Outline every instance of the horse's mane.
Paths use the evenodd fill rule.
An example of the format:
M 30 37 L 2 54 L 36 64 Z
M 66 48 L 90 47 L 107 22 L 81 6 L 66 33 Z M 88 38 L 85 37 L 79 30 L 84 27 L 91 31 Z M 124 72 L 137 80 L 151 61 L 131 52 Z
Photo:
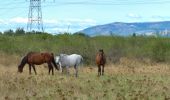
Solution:
M 24 57 L 23 57 L 19 66 L 23 66 L 27 63 L 28 57 L 26 56 Z
M 59 56 L 61 57 L 62 56 L 69 56 L 66 54 L 60 54 Z
M 35 53 L 39 53 L 37 52 L 32 52 L 32 51 L 26 54 L 28 55 L 25 56 L 28 56 Z
M 28 61 L 28 56 L 36 52 L 30 52 L 28 53 L 27 54 L 27 55 L 23 57 L 19 66 L 19 67 L 23 67 Z

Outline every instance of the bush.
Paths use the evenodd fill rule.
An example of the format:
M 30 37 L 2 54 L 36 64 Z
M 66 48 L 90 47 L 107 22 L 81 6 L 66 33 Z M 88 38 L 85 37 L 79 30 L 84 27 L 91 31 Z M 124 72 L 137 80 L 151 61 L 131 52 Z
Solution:
M 104 36 L 88 37 L 84 36 L 75 34 L 74 35 L 66 33 L 64 34 L 57 35 L 53 35 L 45 33 L 41 34 L 35 34 L 31 32 L 30 33 L 26 33 L 26 35 L 15 35 L 12 30 L 4 31 L 5 35 L 0 35 L 0 51 L 9 54 L 25 55 L 27 52 L 34 51 L 41 52 L 43 51 L 52 52 L 56 55 L 63 53 L 70 54 L 74 53 L 81 54 L 84 58 L 84 64 L 95 64 L 95 56 L 97 52 L 99 49 L 103 49 L 107 57 L 107 63 L 115 63 L 119 62 L 120 58 L 124 57 L 136 59 L 146 59 L 144 58 L 150 59 L 156 62 L 169 62 L 170 60 L 170 40 L 169 38 L 165 38 L 157 37 L 159 38 L 151 37 L 138 37 L 140 36 L 132 37 Z
M 165 62 L 166 60 L 166 56 L 168 55 L 166 55 L 168 48 L 168 47 L 165 42 L 164 40 L 159 40 L 159 39 L 156 41 L 155 42 L 153 45 L 152 50 L 153 55 L 152 53 L 152 59 L 157 62 Z

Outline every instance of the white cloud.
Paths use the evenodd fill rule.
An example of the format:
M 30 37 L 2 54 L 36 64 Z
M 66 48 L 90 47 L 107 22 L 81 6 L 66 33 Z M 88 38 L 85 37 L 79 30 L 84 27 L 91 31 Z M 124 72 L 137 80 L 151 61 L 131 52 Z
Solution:
M 2 19 L 0 19 L 0 24 L 5 25 L 9 24 L 8 23 L 8 22 Z
M 170 16 L 162 16 L 158 15 L 155 15 L 151 16 L 151 19 L 154 20 L 160 20 L 165 21 L 170 20 Z
M 165 21 L 169 21 L 170 20 L 170 16 L 165 16 L 157 15 L 154 15 L 150 16 L 142 17 L 142 21 L 147 22 L 152 22 Z M 140 19 L 139 21 L 141 21 Z
M 70 31 L 68 32 L 74 32 L 79 31 L 83 29 L 97 24 L 97 22 L 92 19 L 74 19 L 76 18 L 70 19 L 70 18 L 68 19 L 57 19 L 59 20 L 53 19 L 49 19 L 51 20 L 46 19 L 44 22 L 44 26 L 45 26 L 47 31 L 48 30 L 59 32 L 65 32 Z M 69 30 L 68 29 L 69 26 Z
M 42 21 L 45 23 L 52 24 L 58 24 L 60 22 L 58 20 L 50 19 L 46 19 Z
M 169 21 L 170 20 L 170 16 L 154 15 L 148 16 L 142 16 L 138 14 L 130 13 L 125 16 L 128 17 L 130 21 L 137 22 L 150 22 L 163 21 Z
M 18 17 L 17 17 L 10 19 L 9 22 L 18 23 L 27 23 L 28 19 L 26 18 Z
M 64 28 L 51 28 L 50 31 L 55 33 L 59 33 L 62 32 L 60 33 L 65 32 L 72 32 L 81 30 L 81 28 L 75 29 L 76 28 L 66 27 Z
M 97 24 L 97 22 L 95 20 L 91 19 L 82 19 L 71 18 L 67 19 L 45 19 L 44 18 L 43 23 L 45 30 L 45 31 L 50 32 L 65 32 L 69 31 L 70 32 L 74 32 L 79 31 L 83 29 Z M 3 28 L 5 28 L 6 31 L 7 27 L 9 29 L 14 29 L 14 30 L 19 27 L 23 27 L 25 30 L 27 26 L 27 20 L 28 22 L 27 18 L 19 17 L 14 17 L 16 18 L 12 18 L 7 20 L 3 19 L 2 21 L 0 18 L 0 23 Z M 70 27 L 69 29 L 68 31 L 68 27 Z M 6 26 L 3 26 L 4 25 Z
M 4 20 L 0 19 L 0 23 L 4 23 Z
M 140 19 L 142 18 L 140 15 L 132 13 L 129 13 L 128 15 L 127 13 L 127 17 L 131 18 Z
M 91 25 L 95 25 L 96 23 L 97 22 L 91 19 L 57 19 L 59 20 L 55 19 L 49 19 L 51 20 L 47 19 L 43 21 L 45 22 L 44 23 L 52 24 L 65 25 L 75 25 L 75 24 L 79 25 L 86 24 Z

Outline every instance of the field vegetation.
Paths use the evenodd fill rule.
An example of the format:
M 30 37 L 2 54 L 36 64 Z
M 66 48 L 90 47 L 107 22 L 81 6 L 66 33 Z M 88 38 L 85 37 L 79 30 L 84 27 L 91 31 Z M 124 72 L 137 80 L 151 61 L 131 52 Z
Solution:
M 63 53 L 70 54 L 74 53 L 81 54 L 83 57 L 85 62 L 84 64 L 90 65 L 94 64 L 94 58 L 96 54 L 96 53 L 99 49 L 103 49 L 104 50 L 107 57 L 108 64 L 109 63 L 118 63 L 120 62 L 120 58 L 125 57 L 131 59 L 136 59 L 142 61 L 140 62 L 145 62 L 145 60 L 149 60 L 152 62 L 164 62 L 168 63 L 170 60 L 170 39 L 165 37 L 155 37 L 133 36 L 126 37 L 114 36 L 101 36 L 91 37 L 87 36 L 82 33 L 73 34 L 65 33 L 57 35 L 52 35 L 47 33 L 33 32 L 26 32 L 22 29 L 18 29 L 14 32 L 11 30 L 6 31 L 2 34 L 0 36 L 0 52 L 7 54 L 15 55 L 20 56 L 26 55 L 28 52 L 33 51 L 42 52 L 46 51 L 48 52 L 52 52 L 56 55 Z
M 170 58 L 170 39 L 163 37 L 154 37 L 132 36 L 127 37 L 113 36 L 102 36 L 90 37 L 85 35 L 81 33 L 77 34 L 72 34 L 66 33 L 58 35 L 52 35 L 47 33 L 33 32 L 28 33 L 21 29 L 18 29 L 14 32 L 11 30 L 6 31 L 0 35 L 0 100 L 7 100 L 169 100 L 170 98 L 170 64 L 169 66 Z M 79 69 L 79 77 L 77 78 L 74 77 L 74 70 L 70 69 L 70 76 L 63 74 L 56 70 L 54 76 L 48 74 L 48 70 L 45 64 L 36 67 L 38 75 L 35 75 L 32 70 L 32 75 L 29 75 L 28 70 L 28 65 L 24 67 L 24 72 L 21 74 L 17 73 L 17 66 L 20 62 L 22 56 L 26 55 L 29 51 L 45 52 L 43 51 L 52 52 L 56 55 L 63 53 L 71 54 L 74 53 L 81 54 L 84 59 L 83 67 L 82 65 Z M 97 68 L 94 61 L 96 53 L 101 48 L 104 50 L 107 57 L 107 64 L 105 68 L 105 75 L 97 78 Z

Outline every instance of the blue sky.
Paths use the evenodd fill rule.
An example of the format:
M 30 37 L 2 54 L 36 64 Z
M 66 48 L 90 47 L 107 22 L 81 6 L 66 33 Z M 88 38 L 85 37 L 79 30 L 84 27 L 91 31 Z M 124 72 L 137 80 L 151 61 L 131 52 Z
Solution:
M 146 0 L 70 0 L 66 1 L 62 0 L 55 0 L 55 2 L 52 1 L 54 0 L 47 0 L 44 2 L 42 2 L 42 7 L 43 17 L 44 27 L 45 31 L 54 33 L 63 32 L 75 32 L 91 26 L 104 24 L 114 22 L 143 22 L 164 21 L 169 21 L 170 19 L 170 0 L 156 0 L 152 1 Z M 0 5 L 0 31 L 8 30 L 9 29 L 14 29 L 14 30 L 18 27 L 23 27 L 26 31 L 28 13 L 29 1 L 30 0 L 1 0 Z

